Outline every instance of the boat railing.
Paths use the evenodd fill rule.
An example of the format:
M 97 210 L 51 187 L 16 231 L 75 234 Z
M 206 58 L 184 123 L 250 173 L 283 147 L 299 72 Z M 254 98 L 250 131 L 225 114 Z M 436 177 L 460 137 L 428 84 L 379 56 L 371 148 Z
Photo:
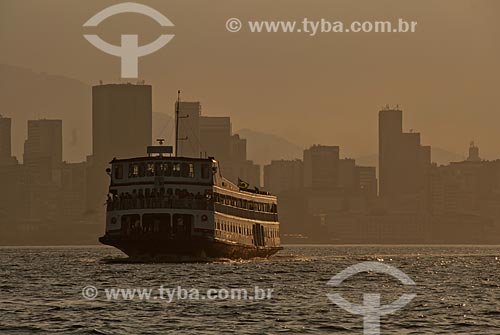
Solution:
M 179 199 L 162 197 L 152 197 L 148 198 L 124 198 L 122 199 L 118 198 L 111 201 L 108 200 L 107 207 L 108 211 L 142 209 L 182 209 L 205 210 L 213 210 L 213 202 L 209 199 Z

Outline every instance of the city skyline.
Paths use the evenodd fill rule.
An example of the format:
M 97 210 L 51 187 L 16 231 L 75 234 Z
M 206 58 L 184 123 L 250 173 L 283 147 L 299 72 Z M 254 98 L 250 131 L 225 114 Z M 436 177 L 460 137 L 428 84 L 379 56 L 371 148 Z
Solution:
M 171 114 L 162 112 L 155 112 L 153 109 L 152 142 L 157 138 L 165 138 L 168 144 L 173 142 L 173 134 L 175 130 L 172 123 L 175 113 L 175 108 L 171 107 Z M 476 140 L 477 136 L 468 139 L 464 138 L 462 148 L 457 151 L 446 150 L 448 148 L 437 147 L 429 143 L 432 148 L 438 150 L 444 154 L 443 158 L 436 159 L 432 158 L 433 163 L 438 161 L 438 164 L 444 164 L 466 158 L 468 153 L 468 144 L 474 142 L 482 148 L 484 144 Z M 15 150 L 16 147 L 23 146 L 27 136 L 20 142 L 15 140 L 19 135 L 14 130 L 15 125 L 19 127 L 19 123 L 16 117 L 4 112 L 3 116 L 12 120 L 12 131 L 11 148 L 12 154 L 19 162 L 23 162 L 23 151 Z M 332 140 L 322 143 L 310 143 L 299 145 L 290 141 L 289 139 L 281 137 L 276 134 L 270 133 L 261 133 L 265 135 L 271 135 L 288 142 L 294 146 L 299 147 L 303 150 L 317 144 L 326 145 L 341 145 L 338 143 L 345 143 L 345 140 L 340 140 L 336 142 Z M 92 142 L 90 137 L 88 141 L 88 150 L 79 154 L 82 159 L 67 159 L 63 153 L 63 161 L 74 163 L 85 161 L 87 156 L 92 154 Z M 364 160 L 371 159 L 371 155 L 377 154 L 378 150 L 375 145 L 374 151 L 357 154 L 346 153 L 342 158 L 352 158 Z M 483 159 L 494 160 L 500 156 L 489 155 L 482 149 L 481 151 Z M 30 118 L 27 120 L 64 120 L 62 119 L 42 116 L 37 118 Z M 404 109 L 398 104 L 385 104 L 381 109 L 391 108 L 398 109 Z M 410 121 L 404 121 L 402 130 L 406 130 L 410 133 L 417 133 L 414 128 L 404 126 Z M 208 117 L 226 117 L 220 114 L 212 114 L 210 110 Z M 276 159 L 291 159 L 300 158 L 301 150 L 300 155 L 296 157 L 279 157 Z M 239 129 L 235 133 L 242 131 L 250 130 L 240 126 L 234 128 Z M 66 152 L 69 141 L 63 141 L 63 146 Z M 104 85 L 120 85 L 125 83 L 104 83 Z M 419 132 L 425 137 L 426 130 L 421 128 Z M 377 119 L 377 109 L 375 108 L 372 113 Z M 140 82 L 139 85 L 153 86 L 144 82 Z M 203 102 L 196 99 L 187 99 L 194 103 L 194 100 L 198 100 L 197 103 Z M 252 129 L 251 132 L 256 131 L 260 134 L 260 129 Z M 125 82 L 134 86 L 138 83 Z M 374 123 L 373 127 L 376 131 L 377 126 Z M 154 129 L 162 129 L 159 131 L 154 132 Z M 103 84 L 99 84 L 91 87 L 97 87 Z M 165 122 L 164 117 L 170 118 Z M 251 158 L 259 162 L 260 159 Z M 260 163 L 263 164 L 267 163 L 271 160 Z M 447 157 L 453 157 L 456 159 L 450 159 Z M 24 125 L 24 129 L 29 129 Z M 229 114 L 227 117 L 233 117 Z M 155 123 L 155 117 L 158 122 Z M 232 126 L 235 123 L 231 121 Z M 163 115 L 160 119 L 159 115 Z M 68 130 L 63 126 L 64 130 Z
M 280 214 L 285 225 L 283 231 L 284 237 L 291 241 L 297 236 L 305 236 L 315 241 L 332 242 L 331 238 L 348 243 L 393 242 L 410 243 L 449 241 L 439 230 L 441 226 L 457 221 L 459 227 L 453 242 L 470 235 L 469 229 L 475 227 L 479 233 L 469 237 L 482 242 L 496 217 L 500 205 L 496 196 L 500 182 L 500 160 L 481 160 L 479 147 L 471 142 L 467 159 L 440 165 L 431 162 L 431 145 L 422 145 L 421 134 L 412 130 L 405 132 L 403 125 L 403 110 L 398 106 L 385 106 L 378 111 L 379 168 L 357 162 L 339 145 L 315 144 L 303 150 L 301 159 L 289 160 L 271 159 L 269 164 L 258 165 L 247 157 L 247 141 L 232 131 L 231 116 L 206 116 L 200 101 L 182 101 L 180 93 L 175 106 L 177 118 L 178 157 L 199 158 L 212 156 L 219 161 L 221 173 L 236 186 L 242 179 L 257 190 L 261 187 L 277 195 L 280 200 Z M 8 189 L 27 193 L 21 207 L 12 205 L 16 197 L 5 199 L 3 215 L 13 215 L 15 209 L 24 214 L 17 214 L 21 221 L 59 222 L 64 218 L 71 220 L 98 221 L 101 216 L 107 188 L 107 177 L 104 171 L 111 160 L 146 156 L 146 147 L 153 143 L 151 118 L 152 86 L 140 82 L 136 84 L 100 84 L 92 87 L 93 143 L 95 151 L 82 163 L 67 163 L 62 160 L 63 124 L 61 120 L 28 120 L 29 136 L 25 142 L 25 164 L 19 165 L 9 154 L 11 119 L 1 118 L 2 158 L 0 162 L 4 176 L 14 176 L 6 180 Z M 388 229 L 393 232 L 388 235 L 379 233 Z

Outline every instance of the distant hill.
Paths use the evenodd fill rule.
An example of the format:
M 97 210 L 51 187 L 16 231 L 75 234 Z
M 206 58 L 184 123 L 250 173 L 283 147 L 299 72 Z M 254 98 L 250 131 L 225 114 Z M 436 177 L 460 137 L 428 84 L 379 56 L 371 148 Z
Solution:
M 91 95 L 91 85 L 67 77 L 35 72 L 31 70 L 7 65 L 0 64 L 0 114 L 12 118 L 12 137 L 13 154 L 22 162 L 23 146 L 27 136 L 27 121 L 40 118 L 63 119 L 63 159 L 69 162 L 84 161 L 91 152 L 92 141 L 91 136 Z M 173 125 L 172 116 L 162 113 L 153 113 L 153 140 L 160 138 L 166 139 L 168 143 L 173 141 Z
M 296 145 L 281 137 L 274 135 L 247 129 L 242 129 L 234 133 L 239 134 L 241 138 L 247 139 L 247 157 L 255 162 L 255 163 L 264 165 L 270 163 L 271 160 L 286 159 L 291 159 L 302 158 L 304 149 Z
M 27 136 L 27 120 L 42 118 L 63 120 L 63 158 L 68 161 L 82 161 L 91 152 L 91 86 L 77 80 L 45 73 L 38 73 L 31 70 L 7 65 L 0 64 L 0 114 L 12 118 L 12 125 L 13 153 L 21 162 L 24 142 Z
M 449 162 L 463 161 L 466 157 L 462 155 L 445 150 L 440 148 L 432 147 L 431 150 L 431 161 L 436 163 L 439 165 L 445 165 L 451 163 Z M 378 166 L 378 154 L 372 154 L 356 158 L 356 164 L 364 166 Z

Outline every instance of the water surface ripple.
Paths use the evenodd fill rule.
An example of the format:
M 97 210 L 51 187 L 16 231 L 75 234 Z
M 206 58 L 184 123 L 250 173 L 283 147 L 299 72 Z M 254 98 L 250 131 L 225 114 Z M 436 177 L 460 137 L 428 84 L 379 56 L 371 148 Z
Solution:
M 230 262 L 171 264 L 158 264 L 132 263 L 122 260 L 123 254 L 109 247 L 74 247 L 0 248 L 0 334 L 215 334 L 226 333 L 251 334 L 362 334 L 362 318 L 344 311 L 328 300 L 326 293 L 341 293 L 346 299 L 361 304 L 363 293 L 382 293 L 382 304 L 391 303 L 403 293 L 416 293 L 417 297 L 408 305 L 394 314 L 382 317 L 381 334 L 500 334 L 500 247 L 455 246 L 451 247 L 425 246 L 286 246 L 284 250 L 269 260 Z M 253 292 L 253 286 L 274 290 L 270 300 L 187 300 L 177 299 L 170 303 L 163 300 L 107 300 L 103 292 L 105 288 L 150 288 L 155 290 L 161 285 L 168 288 L 198 289 L 201 293 L 210 288 L 245 288 Z M 348 279 L 338 288 L 327 286 L 327 280 L 350 265 L 367 260 L 382 262 L 395 266 L 403 271 L 417 283 L 416 287 L 404 286 L 391 276 L 372 273 L 362 273 Z M 94 300 L 85 300 L 82 296 L 82 287 L 93 285 L 99 289 L 99 296 Z

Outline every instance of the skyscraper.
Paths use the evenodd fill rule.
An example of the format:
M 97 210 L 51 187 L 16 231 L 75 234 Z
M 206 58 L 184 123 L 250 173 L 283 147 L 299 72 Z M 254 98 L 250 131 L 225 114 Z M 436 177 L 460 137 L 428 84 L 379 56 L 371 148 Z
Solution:
M 298 159 L 294 160 L 274 160 L 269 164 L 264 166 L 264 186 L 266 190 L 274 194 L 280 195 L 285 192 L 299 192 L 303 186 L 303 162 Z
M 378 189 L 376 171 L 376 167 L 364 166 L 356 166 L 356 171 L 359 182 L 359 187 L 361 192 L 376 199 Z
M 207 152 L 209 156 L 213 156 L 218 160 L 222 162 L 229 161 L 231 158 L 231 124 L 230 117 L 220 117 L 202 116 L 200 119 L 200 137 L 201 143 L 200 148 L 203 152 Z
M 402 130 L 402 112 L 399 108 L 393 109 L 388 107 L 379 112 L 379 172 L 380 188 L 380 197 L 397 198 L 404 195 L 424 195 L 428 184 L 428 175 L 431 162 L 431 151 L 429 146 L 421 146 L 420 133 L 410 132 L 405 134 Z
M 339 166 L 339 146 L 333 146 L 315 145 L 304 151 L 303 155 L 304 167 L 304 187 L 311 188 L 326 188 L 331 189 L 338 186 Z
M 152 141 L 152 86 L 139 84 L 108 84 L 92 86 L 92 155 L 88 157 L 86 174 L 87 182 L 87 210 L 99 213 L 105 208 L 101 205 L 105 202 L 109 181 L 105 171 L 110 161 L 114 158 L 124 158 L 140 156 L 146 156 L 147 147 Z
M 92 145 L 94 160 L 107 163 L 114 157 L 123 158 L 146 155 L 146 147 L 152 143 L 152 85 L 116 84 L 92 86 Z
M 11 157 L 11 119 L 9 118 L 4 117 L 0 114 L 0 160 L 3 159 L 7 159 Z
M 54 120 L 43 119 L 39 120 L 28 120 L 28 137 L 24 144 L 24 154 L 23 158 L 24 164 L 28 166 L 33 165 L 37 165 L 43 161 L 48 164 L 50 164 L 50 169 L 55 168 L 62 163 L 62 120 Z
M 479 155 L 479 147 L 475 145 L 474 141 L 473 140 L 470 144 L 469 149 L 469 154 L 467 160 L 468 161 L 481 161 L 481 159 Z

